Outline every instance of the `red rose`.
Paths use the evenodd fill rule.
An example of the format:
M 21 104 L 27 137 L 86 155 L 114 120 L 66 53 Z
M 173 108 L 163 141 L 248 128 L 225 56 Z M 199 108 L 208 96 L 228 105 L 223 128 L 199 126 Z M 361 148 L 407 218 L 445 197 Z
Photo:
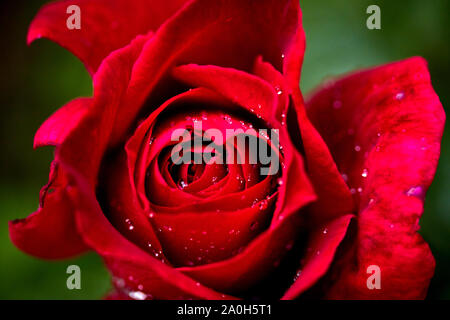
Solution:
M 56 149 L 48 184 L 42 189 L 39 210 L 27 218 L 9 223 L 11 239 L 22 251 L 43 258 L 65 258 L 92 249 L 102 256 L 113 276 L 116 291 L 111 298 L 204 299 L 223 299 L 257 297 L 297 298 L 303 294 L 324 298 L 424 298 L 434 270 L 434 259 L 427 245 L 417 233 L 426 191 L 432 181 L 437 163 L 445 116 L 438 98 L 432 89 L 425 61 L 420 58 L 413 58 L 349 75 L 326 85 L 304 103 L 298 84 L 305 45 L 298 0 L 148 1 L 73 0 L 56 2 L 43 7 L 31 25 L 28 42 L 44 36 L 67 48 L 82 60 L 93 77 L 94 97 L 75 99 L 57 111 L 44 123 L 35 136 L 35 147 L 54 145 Z M 262 174 L 268 163 L 176 163 L 171 156 L 176 144 L 171 138 L 175 129 L 188 129 L 190 141 L 209 128 L 218 130 L 254 128 L 256 141 L 264 140 L 279 157 L 279 171 Z M 81 8 L 81 29 L 66 29 L 66 8 L 74 3 Z M 373 265 L 381 274 L 382 288 L 370 288 L 368 281 Z M 266 137 L 259 129 L 278 129 L 279 155 L 273 135 Z M 250 151 L 245 147 L 232 144 L 224 153 Z M 203 144 L 199 148 L 191 147 L 188 153 L 202 156 L 206 151 Z M 199 120 L 203 129 L 194 128 Z

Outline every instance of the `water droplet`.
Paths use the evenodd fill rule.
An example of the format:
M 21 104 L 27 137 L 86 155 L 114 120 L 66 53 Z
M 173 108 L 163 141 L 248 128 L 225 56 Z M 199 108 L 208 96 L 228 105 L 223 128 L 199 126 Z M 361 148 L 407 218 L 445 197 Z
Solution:
M 186 184 L 182 179 L 180 182 L 180 188 L 183 189 L 188 186 L 187 182 Z
M 155 138 L 156 137 L 152 137 L 149 139 L 149 143 L 150 145 L 154 142 Z
M 129 293 L 129 297 L 135 300 L 145 300 L 147 297 L 148 296 L 144 293 L 140 291 L 132 291 L 130 292 Z
M 154 213 L 152 212 L 150 212 L 148 216 L 150 217 L 148 218 L 154 218 Z
M 232 124 L 232 120 L 230 116 L 228 115 L 224 115 L 223 118 L 228 124 Z
M 196 282 L 196 286 L 199 286 L 202 285 L 198 282 Z
M 328 232 L 328 229 L 326 228 L 325 227 L 322 233 L 325 234 L 329 233 Z
M 406 193 L 408 196 L 412 196 L 421 197 L 423 194 L 423 188 L 419 186 L 417 186 L 409 189 Z
M 268 202 L 266 200 L 262 200 L 259 204 L 259 210 L 265 210 L 268 206 Z
M 360 187 L 357 189 L 358 193 L 360 193 L 364 190 Z
M 302 272 L 301 270 L 298 270 L 296 274 L 295 275 L 293 280 L 295 281 L 293 282 L 297 281 L 300 276 Z
M 349 181 L 348 180 L 348 175 L 344 173 L 340 175 L 342 176 L 342 177 L 345 182 Z
M 361 176 L 364 178 L 366 178 L 368 175 L 368 170 L 367 169 L 363 169 Z
M 361 151 L 361 147 L 358 145 L 357 144 L 354 148 L 355 151 L 357 152 Z
M 356 193 L 356 189 L 355 188 L 351 188 L 350 191 L 351 194 L 355 194 Z
M 134 226 L 132 224 L 131 220 L 127 218 L 126 220 L 125 218 L 125 221 L 128 225 L 128 229 L 131 230 L 135 229 L 134 228 Z
M 404 97 L 404 93 L 402 92 L 400 92 L 396 94 L 395 97 L 396 100 L 402 100 Z

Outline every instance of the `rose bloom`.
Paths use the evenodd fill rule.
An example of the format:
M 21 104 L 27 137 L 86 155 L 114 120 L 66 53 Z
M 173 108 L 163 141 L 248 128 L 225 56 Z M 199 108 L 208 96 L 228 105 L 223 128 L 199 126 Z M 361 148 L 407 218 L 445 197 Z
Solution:
M 107 298 L 170 299 L 220 299 L 251 298 L 410 299 L 425 298 L 435 265 L 431 250 L 418 233 L 425 195 L 435 173 L 445 118 L 442 106 L 431 85 L 426 62 L 417 57 L 353 73 L 328 82 L 304 100 L 298 84 L 306 44 L 298 0 L 225 0 L 221 1 L 145 0 L 72 0 L 52 2 L 40 10 L 30 27 L 27 42 L 43 37 L 53 40 L 79 57 L 92 76 L 94 89 L 92 97 L 74 99 L 55 112 L 37 131 L 33 146 L 56 146 L 48 183 L 41 191 L 39 209 L 25 219 L 12 221 L 9 227 L 12 242 L 27 254 L 48 259 L 68 258 L 92 249 L 101 256 L 112 275 L 114 288 Z M 193 129 L 197 121 L 202 121 L 202 130 L 255 129 L 257 139 L 263 139 L 273 147 L 272 137 L 262 137 L 257 129 L 278 129 L 280 168 L 276 174 L 262 175 L 263 163 L 174 163 L 170 155 L 177 143 L 170 138 L 175 129 L 187 129 L 193 136 L 203 134 Z M 81 29 L 66 28 L 67 7 L 74 4 L 81 8 Z M 231 147 L 238 155 L 250 149 L 231 143 Z M 202 146 L 189 152 L 200 155 L 206 151 Z

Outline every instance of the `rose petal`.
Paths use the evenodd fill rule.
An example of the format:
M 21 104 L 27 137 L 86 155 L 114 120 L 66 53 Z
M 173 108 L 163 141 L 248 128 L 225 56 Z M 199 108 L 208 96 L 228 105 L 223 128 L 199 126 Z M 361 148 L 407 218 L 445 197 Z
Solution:
M 102 256 L 114 276 L 122 280 L 127 291 L 142 291 L 147 292 L 157 299 L 173 299 L 177 296 L 181 299 L 193 298 L 200 299 L 232 299 L 233 297 L 221 294 L 198 283 L 172 268 L 157 260 L 122 236 L 110 223 L 104 215 L 99 206 L 92 185 L 77 171 L 68 166 L 73 161 L 61 155 L 61 162 L 65 170 L 69 173 L 70 181 L 68 192 L 71 202 L 76 204 L 76 219 L 77 227 L 84 241 L 99 254 Z
M 131 66 L 147 37 L 138 37 L 130 46 L 114 53 L 104 62 L 103 66 L 94 79 L 94 96 L 91 100 L 91 105 L 82 117 L 76 118 L 71 124 L 67 124 L 68 130 L 62 129 L 62 125 L 56 122 L 66 120 L 68 115 L 67 110 L 58 111 L 37 135 L 38 144 L 51 141 L 59 143 L 56 149 L 57 155 L 61 152 L 78 164 L 79 169 L 88 176 L 93 186 L 97 182 L 98 168 L 107 142 L 107 137 L 114 120 L 114 110 L 120 100 L 119 96 L 127 82 L 126 70 L 130 71 Z M 58 156 L 56 156 L 49 179 L 49 184 L 41 190 L 40 203 L 40 209 L 26 219 L 10 223 L 10 235 L 13 242 L 24 251 L 40 257 L 51 258 L 62 258 L 82 252 L 87 248 L 77 234 L 73 220 L 74 208 L 68 203 L 66 191 L 67 183 L 66 174 L 59 164 Z M 69 108 L 79 109 L 78 101 L 71 103 Z M 44 133 L 48 134 L 52 138 L 46 138 Z
M 62 143 L 72 129 L 76 127 L 81 120 L 85 115 L 91 103 L 91 98 L 79 98 L 71 101 L 59 109 L 44 122 L 35 134 L 34 143 L 34 149 L 43 146 L 56 146 Z
M 425 194 L 434 176 L 439 155 L 445 115 L 438 98 L 433 90 L 425 61 L 419 57 L 359 72 L 343 78 L 317 92 L 308 103 L 308 114 L 329 146 L 339 168 L 348 175 L 348 184 L 360 190 L 354 195 L 359 207 L 357 236 L 349 241 L 353 244 L 352 249 L 338 259 L 331 273 L 339 279 L 328 289 L 327 296 L 331 298 L 384 299 L 413 299 L 424 298 L 434 270 L 434 259 L 427 245 L 417 233 Z M 369 290 L 366 282 L 369 276 L 367 269 L 372 264 L 381 268 L 381 289 Z M 340 101 L 340 109 L 332 108 L 336 101 Z
M 291 43 L 299 24 L 299 5 L 297 0 L 258 0 L 242 1 L 238 0 L 218 1 L 198 0 L 191 3 L 175 15 L 156 32 L 154 39 L 145 47 L 141 56 L 135 66 L 129 90 L 126 106 L 120 116 L 121 121 L 115 130 L 113 141 L 119 141 L 128 130 L 145 101 L 150 105 L 156 106 L 174 95 L 174 81 L 167 76 L 172 67 L 186 62 L 204 65 L 208 64 L 233 68 L 245 71 L 250 71 L 257 56 L 261 55 L 279 70 L 282 69 L 283 60 L 282 56 L 284 51 L 291 47 Z M 161 89 L 156 95 L 151 95 L 156 86 Z M 152 75 L 150 82 L 147 75 Z
M 294 89 L 292 96 L 295 110 L 291 105 L 287 117 L 293 120 L 297 118 L 303 144 L 302 144 L 305 154 L 305 159 L 308 169 L 308 175 L 318 196 L 318 201 L 312 204 L 310 210 L 317 214 L 311 217 L 318 223 L 324 222 L 354 211 L 354 204 L 349 189 L 340 173 L 328 148 L 319 133 L 312 124 L 308 118 L 305 111 L 301 94 L 299 89 Z M 288 120 L 291 130 L 295 129 Z
M 260 78 L 236 69 L 219 67 L 210 65 L 204 66 L 190 64 L 177 67 L 173 69 L 173 75 L 178 79 L 194 87 L 205 87 L 220 94 L 230 100 L 269 122 L 272 120 L 273 111 L 277 105 L 277 98 L 274 89 L 266 82 Z
M 42 7 L 34 19 L 30 27 L 27 38 L 29 44 L 35 40 L 44 37 L 54 41 L 70 51 L 82 61 L 90 73 L 94 74 L 106 56 L 113 51 L 126 45 L 139 34 L 146 34 L 151 30 L 155 31 L 163 22 L 177 11 L 187 0 L 150 1 L 146 0 L 117 0 L 113 1 L 103 0 L 92 1 L 88 0 L 69 0 L 67 1 L 55 1 Z M 77 5 L 80 9 L 80 29 L 69 29 L 66 25 L 68 19 L 74 12 L 67 13 L 67 8 L 72 5 Z
M 9 222 L 9 230 L 11 241 L 21 250 L 31 255 L 42 258 L 51 259 L 67 258 L 83 252 L 88 249 L 78 234 L 75 226 L 74 213 L 64 189 L 59 186 L 66 184 L 66 179 L 61 169 L 53 162 L 48 185 L 44 186 L 41 191 L 41 203 L 39 209 L 26 218 Z
M 322 226 L 317 226 L 310 232 L 306 246 L 307 248 L 305 256 L 301 259 L 304 261 L 301 265 L 296 276 L 297 278 L 291 287 L 287 290 L 282 299 L 294 299 L 314 284 L 321 277 L 326 273 L 333 260 L 336 250 L 346 234 L 348 227 L 353 215 L 345 215 L 334 220 Z

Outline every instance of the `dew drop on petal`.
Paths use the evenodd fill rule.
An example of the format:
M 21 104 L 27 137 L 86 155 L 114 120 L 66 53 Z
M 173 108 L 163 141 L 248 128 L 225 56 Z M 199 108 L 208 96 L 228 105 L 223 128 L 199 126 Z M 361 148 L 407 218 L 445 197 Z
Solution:
M 130 292 L 129 293 L 129 297 L 135 300 L 145 300 L 147 297 L 148 296 L 144 293 L 140 291 L 132 291 Z
M 368 175 L 368 170 L 367 169 L 363 169 L 361 176 L 364 178 L 366 178 Z
M 406 193 L 408 196 L 412 196 L 421 197 L 423 194 L 423 188 L 419 186 L 417 186 L 409 189 L 408 190 Z
M 185 189 L 183 188 L 187 187 L 187 184 L 182 180 L 181 179 L 180 184 L 181 189 Z
M 396 100 L 402 100 L 404 97 L 404 93 L 402 92 L 400 92 L 396 94 L 395 97 Z

